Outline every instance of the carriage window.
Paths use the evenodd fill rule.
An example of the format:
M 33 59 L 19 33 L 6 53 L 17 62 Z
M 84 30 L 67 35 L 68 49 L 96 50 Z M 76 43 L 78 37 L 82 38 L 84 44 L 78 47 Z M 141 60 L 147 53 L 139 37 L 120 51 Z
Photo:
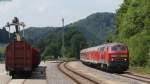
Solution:
M 103 52 L 105 47 L 101 47 L 100 49 L 99 47 L 100 52 Z
M 113 51 L 117 51 L 117 47 L 114 46 L 114 48 L 113 46 L 111 50 Z
M 126 47 L 122 45 L 118 45 L 114 46 L 110 49 L 113 51 L 122 51 L 126 50 Z

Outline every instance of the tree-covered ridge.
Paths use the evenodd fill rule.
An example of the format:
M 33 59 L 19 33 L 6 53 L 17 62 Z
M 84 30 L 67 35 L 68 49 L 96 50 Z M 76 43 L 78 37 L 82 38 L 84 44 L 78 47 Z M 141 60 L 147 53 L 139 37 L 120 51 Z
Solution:
M 8 43 L 9 41 L 9 32 L 7 32 L 5 28 L 1 28 L 3 29 L 0 29 L 0 43 Z
M 53 32 L 53 29 L 55 28 L 51 27 L 30 27 L 22 31 L 21 32 L 25 31 L 24 32 L 24 37 L 29 43 L 34 44 L 38 43 L 39 41 L 45 37 L 47 37 L 50 32 Z
M 116 28 L 115 27 L 115 14 L 111 13 L 95 13 L 91 15 L 84 19 L 82 19 L 78 21 L 65 26 L 66 27 L 74 26 L 79 32 L 83 33 L 83 34 L 85 37 L 90 48 L 91 45 L 92 46 L 98 45 L 104 42 L 105 42 L 108 37 L 109 34 L 114 32 Z M 31 27 L 25 30 L 25 37 L 28 42 L 35 44 L 44 37 L 45 37 L 49 34 L 54 32 L 56 30 L 54 29 L 59 29 L 58 27 Z M 60 28 L 61 31 L 61 26 Z
M 117 41 L 122 42 L 128 45 L 130 53 L 130 63 L 131 65 L 142 66 L 149 66 L 150 68 L 150 9 L 150 1 L 148 0 L 124 0 L 124 2 L 119 10 L 118 9 L 117 16 L 117 30 L 114 36 L 112 36 L 113 41 Z
M 0 44 L 0 63 L 3 59 L 4 61 L 4 53 L 6 45 L 7 44 Z
M 65 32 L 65 47 L 68 52 L 65 51 L 65 55 L 68 56 L 72 56 L 73 53 L 79 56 L 78 53 L 74 52 L 72 52 L 77 50 L 79 53 L 80 48 L 82 47 L 81 45 L 79 46 L 73 45 L 76 43 L 77 45 L 77 43 L 81 44 L 84 43 L 89 47 L 93 46 L 98 45 L 105 42 L 108 37 L 109 34 L 114 32 L 116 28 L 115 27 L 115 14 L 111 13 L 95 13 L 89 16 L 84 19 L 80 20 L 76 22 L 65 26 L 64 32 Z M 48 56 L 48 55 L 50 56 L 55 55 L 55 57 L 63 55 L 62 54 L 62 48 L 61 50 L 62 44 L 62 35 L 63 28 L 59 27 L 31 27 L 29 28 L 24 30 L 25 37 L 26 41 L 34 45 L 34 46 L 38 46 L 41 50 L 43 55 Z M 75 35 L 71 32 L 76 32 Z M 51 53 L 47 53 L 50 51 L 52 51 Z M 79 42 L 83 40 L 83 42 Z M 67 53 L 70 52 L 72 53 Z
M 62 51 L 64 51 L 65 57 L 72 57 L 79 58 L 79 53 L 81 49 L 92 46 L 98 45 L 105 42 L 108 37 L 109 34 L 114 32 L 115 30 L 115 14 L 111 13 L 96 13 L 91 15 L 86 18 L 76 22 L 68 25 L 64 28 L 60 28 L 54 29 L 54 31 L 53 32 L 49 32 L 49 36 L 44 39 L 42 39 L 40 43 L 38 45 L 39 47 L 42 51 L 42 56 L 45 56 L 49 58 L 53 58 L 55 59 L 59 57 L 57 56 L 62 56 Z M 64 49 L 62 49 L 62 34 L 63 30 L 65 34 L 64 39 Z
M 115 27 L 115 14 L 111 13 L 97 13 L 93 14 L 84 19 L 81 20 L 72 24 L 68 25 L 69 26 L 75 26 L 77 29 L 78 30 L 82 33 L 83 33 L 89 45 L 89 46 L 93 46 L 101 44 L 105 42 L 108 37 L 109 34 L 114 32 L 116 28 Z

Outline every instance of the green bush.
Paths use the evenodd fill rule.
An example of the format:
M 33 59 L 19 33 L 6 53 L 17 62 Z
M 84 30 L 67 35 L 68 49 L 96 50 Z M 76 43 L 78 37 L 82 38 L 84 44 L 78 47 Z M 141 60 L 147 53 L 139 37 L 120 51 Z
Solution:
M 141 66 L 145 66 L 146 65 L 148 60 L 149 46 L 145 46 L 148 45 L 150 45 L 150 39 L 148 35 L 144 34 L 139 34 L 137 35 L 136 35 L 130 38 L 128 42 L 129 49 L 130 53 L 129 56 L 130 54 L 130 62 L 132 65 Z

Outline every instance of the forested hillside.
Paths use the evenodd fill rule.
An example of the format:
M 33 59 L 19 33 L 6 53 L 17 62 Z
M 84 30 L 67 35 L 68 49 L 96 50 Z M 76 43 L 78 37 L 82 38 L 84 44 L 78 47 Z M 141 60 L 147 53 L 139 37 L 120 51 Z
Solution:
M 93 14 L 84 19 L 82 19 L 78 21 L 65 26 L 65 28 L 69 27 L 73 27 L 72 26 L 76 28 L 79 32 L 83 33 L 83 34 L 85 37 L 89 46 L 93 46 L 98 45 L 105 42 L 109 34 L 114 32 L 116 28 L 115 27 L 115 14 L 111 13 L 96 13 L 94 14 Z M 25 37 L 29 42 L 34 44 L 38 42 L 38 41 L 42 39 L 41 38 L 45 37 L 49 34 L 53 33 L 53 32 L 58 30 L 61 31 L 61 26 L 60 28 L 56 27 L 31 27 L 25 30 Z
M 5 30 L 7 29 L 4 28 L 0 29 L 0 43 L 8 43 L 9 41 L 9 33 Z
M 62 56 L 62 50 L 63 52 L 62 45 L 62 35 L 63 29 L 65 34 L 64 39 L 64 47 L 65 45 L 64 53 L 66 57 L 75 57 L 79 58 L 79 53 L 81 49 L 92 46 L 99 45 L 105 42 L 108 37 L 108 35 L 113 33 L 115 30 L 115 14 L 111 13 L 96 13 L 91 15 L 86 18 L 71 24 L 67 25 L 64 29 L 62 28 L 54 28 L 53 31 L 49 32 L 49 36 L 42 39 L 38 46 L 42 51 L 42 56 L 45 56 L 49 58 L 59 58 L 56 56 Z
M 24 30 L 24 36 L 26 37 L 24 37 L 28 42 L 32 44 L 36 44 L 42 39 L 47 36 L 48 36 L 49 33 L 53 32 L 53 29 L 55 28 L 51 27 L 30 27 Z M 22 30 L 22 32 L 23 32 L 23 31 Z
M 150 67 L 150 1 L 148 0 L 124 0 L 124 2 L 119 10 L 118 9 L 117 16 L 117 30 L 114 36 L 112 36 L 113 41 L 122 42 L 128 45 L 130 53 L 130 64 L 136 66 L 142 66 L 146 67 L 146 66 Z
M 0 63 L 4 58 L 4 53 L 6 45 L 7 44 L 0 44 Z
M 10 34 L 11 38 L 9 38 L 9 32 L 5 30 L 7 29 L 3 28 L 1 29 L 0 30 L 0 61 L 3 60 L 4 56 L 4 53 L 6 45 L 12 38 L 13 36 L 13 34 Z
M 82 49 L 86 47 L 87 47 L 86 41 L 83 35 L 83 34 L 78 31 L 77 30 L 75 27 L 67 27 L 69 28 L 65 28 L 64 31 L 64 37 L 63 36 L 63 28 L 53 30 L 55 31 L 51 33 L 50 33 L 48 37 L 42 40 L 41 41 L 38 45 L 38 46 L 42 51 L 42 58 L 47 59 L 55 59 L 59 58 L 63 56 L 63 51 L 64 53 L 64 57 L 62 58 L 79 58 L 80 49 Z M 63 37 L 64 39 L 63 41 Z
M 57 58 L 57 56 L 61 56 L 62 54 L 62 32 L 64 29 L 65 36 L 65 42 L 64 44 L 66 49 L 64 49 L 66 57 L 67 56 L 72 56 L 76 54 L 76 57 L 80 56 L 79 55 L 79 50 L 83 48 L 98 45 L 105 42 L 108 37 L 109 34 L 114 32 L 116 28 L 115 27 L 115 14 L 111 13 L 96 13 L 91 15 L 86 18 L 65 26 L 63 30 L 63 28 L 59 27 L 31 27 L 24 30 L 25 35 L 25 39 L 31 44 L 35 46 L 38 46 L 41 50 L 42 55 L 49 56 L 47 55 L 52 56 L 52 55 L 56 56 L 52 58 Z M 0 39 L 4 39 L 4 41 L 8 42 L 8 33 L 9 32 L 5 31 L 7 35 L 1 34 L 5 36 L 6 37 L 0 38 Z M 75 42 L 76 44 L 78 43 L 81 45 L 75 46 Z M 72 52 L 75 51 L 76 53 Z M 67 53 L 70 52 L 72 53 Z
M 69 26 L 73 26 L 77 28 L 77 30 L 84 34 L 85 37 L 87 41 L 89 46 L 93 46 L 101 44 L 105 42 L 107 38 L 110 33 L 112 34 L 115 30 L 116 29 L 115 26 L 115 14 L 111 13 L 96 13 L 94 14 L 93 14 L 84 19 L 81 20 L 72 24 L 68 25 Z

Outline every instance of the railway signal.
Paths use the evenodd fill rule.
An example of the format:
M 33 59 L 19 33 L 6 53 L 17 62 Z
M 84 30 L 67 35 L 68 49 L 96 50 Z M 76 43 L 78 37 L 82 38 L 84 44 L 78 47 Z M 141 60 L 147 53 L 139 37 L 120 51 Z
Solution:
M 16 39 L 17 41 L 21 41 L 20 30 L 20 26 L 24 27 L 23 28 L 23 31 L 25 26 L 24 22 L 19 22 L 19 19 L 16 17 L 15 16 L 11 23 L 7 22 L 8 23 L 4 26 L 9 28 L 9 39 L 10 37 L 10 28 L 11 26 L 15 26 L 16 32 Z M 24 36 L 24 30 L 23 32 L 23 38 Z

